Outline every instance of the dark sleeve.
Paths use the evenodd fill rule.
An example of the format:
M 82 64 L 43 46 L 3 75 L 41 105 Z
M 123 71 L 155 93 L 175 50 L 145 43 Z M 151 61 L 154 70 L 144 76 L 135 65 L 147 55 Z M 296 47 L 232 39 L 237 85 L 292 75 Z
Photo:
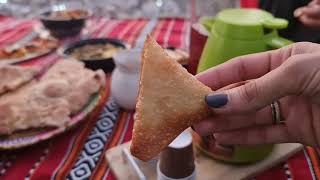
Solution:
M 289 21 L 289 25 L 288 28 L 279 31 L 279 34 L 283 37 L 290 39 L 294 41 L 303 41 L 320 42 L 320 35 L 319 30 L 316 30 L 310 29 L 304 26 L 300 21 L 295 18 L 293 14 L 295 9 L 306 5 L 312 0 L 260 0 L 259 3 L 259 7 L 271 13 L 276 17 L 287 19 Z

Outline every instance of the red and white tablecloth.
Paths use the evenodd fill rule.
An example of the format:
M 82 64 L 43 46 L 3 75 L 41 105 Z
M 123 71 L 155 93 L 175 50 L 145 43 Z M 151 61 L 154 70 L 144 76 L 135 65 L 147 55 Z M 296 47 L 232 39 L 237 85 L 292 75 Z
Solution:
M 0 153 L 0 179 L 14 180 L 19 179 L 66 179 L 115 179 L 104 157 L 104 152 L 108 149 L 130 140 L 131 139 L 133 123 L 133 112 L 127 112 L 119 108 L 109 96 L 109 88 L 107 88 L 105 95 L 93 113 L 82 123 L 77 127 L 65 133 L 47 141 L 21 150 Z M 319 164 L 319 156 L 318 149 L 306 147 L 304 149 L 292 157 L 284 163 L 280 164 L 273 168 L 258 175 L 255 179 L 259 180 L 276 179 L 282 180 L 289 179 L 303 180 L 316 179 L 320 177 Z M 132 20 L 109 20 L 101 18 L 91 20 L 86 30 L 91 33 L 91 37 L 101 37 L 118 38 L 123 40 L 134 46 L 135 41 L 143 29 L 149 21 L 144 19 Z M 152 34 L 161 45 L 166 46 L 171 46 L 186 49 L 188 48 L 190 24 L 191 23 L 183 19 L 160 19 L 152 30 Z M 28 21 L 18 20 L 11 17 L 0 17 L 0 47 L 18 40 L 32 30 L 32 26 L 38 22 L 35 21 Z M 59 57 L 54 53 L 24 63 L 21 65 L 38 65 L 45 66 L 56 60 Z

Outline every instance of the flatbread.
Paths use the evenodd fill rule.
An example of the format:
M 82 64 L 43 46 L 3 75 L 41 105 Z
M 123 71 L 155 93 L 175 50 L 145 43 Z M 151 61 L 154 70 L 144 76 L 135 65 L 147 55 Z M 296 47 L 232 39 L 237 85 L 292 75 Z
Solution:
M 70 119 L 69 117 L 70 113 L 70 105 L 66 99 L 59 96 L 51 97 L 46 94 L 46 92 L 49 87 L 57 89 L 66 87 L 67 83 L 60 80 L 53 81 L 40 83 L 33 81 L 22 87 L 16 92 L 7 94 L 0 98 L 0 135 L 9 134 L 19 130 L 23 130 L 31 128 L 50 127 L 57 127 L 64 126 Z M 62 96 L 65 93 L 61 93 Z
M 69 60 L 60 60 L 43 75 L 40 80 L 33 80 L 15 91 L 9 92 L 0 97 L 0 135 L 6 135 L 20 130 L 24 130 L 32 128 L 53 127 L 65 127 L 70 121 L 70 116 L 80 111 L 88 102 L 93 94 L 98 93 L 101 88 L 105 85 L 105 75 L 102 70 L 94 71 L 85 68 L 83 63 L 79 61 Z
M 158 154 L 169 144 L 183 131 L 192 125 L 209 116 L 211 112 L 205 102 L 205 96 L 213 91 L 197 80 L 194 76 L 190 74 L 177 62 L 170 56 L 148 35 L 144 45 L 142 57 L 142 64 L 139 95 L 136 107 L 136 113 L 131 147 L 130 148 L 132 155 L 144 161 L 149 160 Z
M 88 101 L 91 95 L 99 90 L 101 86 L 105 86 L 105 76 L 104 72 L 100 69 L 95 71 L 85 68 L 84 64 L 83 62 L 69 59 L 65 59 L 67 60 L 62 60 L 58 62 L 51 68 L 48 71 L 41 79 L 41 82 L 45 82 L 53 80 L 62 79 L 66 81 L 68 85 L 68 93 L 65 94 L 65 97 L 72 106 L 70 106 L 72 115 L 73 114 L 77 113 Z M 57 92 L 54 88 L 48 88 L 49 91 L 51 89 L 51 94 Z
M 32 80 L 37 73 L 39 73 L 39 68 L 31 67 L 23 67 L 11 65 L 0 65 L 0 78 L 1 76 L 0 85 L 0 95 L 5 93 L 11 91 L 15 90 L 26 83 Z

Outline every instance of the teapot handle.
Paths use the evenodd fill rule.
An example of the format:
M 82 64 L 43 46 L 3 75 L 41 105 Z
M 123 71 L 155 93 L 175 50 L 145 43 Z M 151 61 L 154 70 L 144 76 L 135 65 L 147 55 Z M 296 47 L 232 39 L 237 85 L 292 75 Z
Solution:
M 268 44 L 266 45 L 270 47 L 270 49 L 276 49 L 281 48 L 288 45 L 293 43 L 293 41 L 280 37 L 273 37 L 269 39 L 268 39 L 266 43 Z

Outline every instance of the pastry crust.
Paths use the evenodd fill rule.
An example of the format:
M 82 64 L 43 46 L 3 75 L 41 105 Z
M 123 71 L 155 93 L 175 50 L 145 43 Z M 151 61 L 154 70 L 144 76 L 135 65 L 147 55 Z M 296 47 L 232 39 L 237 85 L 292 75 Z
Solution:
M 142 160 L 146 161 L 151 159 L 158 154 L 169 144 L 183 131 L 192 125 L 209 116 L 211 112 L 204 100 L 206 95 L 213 91 L 211 89 L 200 82 L 192 75 L 187 72 L 179 63 L 174 61 L 149 35 L 145 42 L 142 55 L 142 63 L 139 94 L 136 109 L 136 116 L 135 120 L 131 147 L 130 148 L 132 155 Z
M 185 52 L 181 50 L 177 49 L 173 50 L 169 49 L 164 50 L 167 51 L 165 52 L 179 63 L 182 65 L 187 65 L 189 61 L 189 55 Z

